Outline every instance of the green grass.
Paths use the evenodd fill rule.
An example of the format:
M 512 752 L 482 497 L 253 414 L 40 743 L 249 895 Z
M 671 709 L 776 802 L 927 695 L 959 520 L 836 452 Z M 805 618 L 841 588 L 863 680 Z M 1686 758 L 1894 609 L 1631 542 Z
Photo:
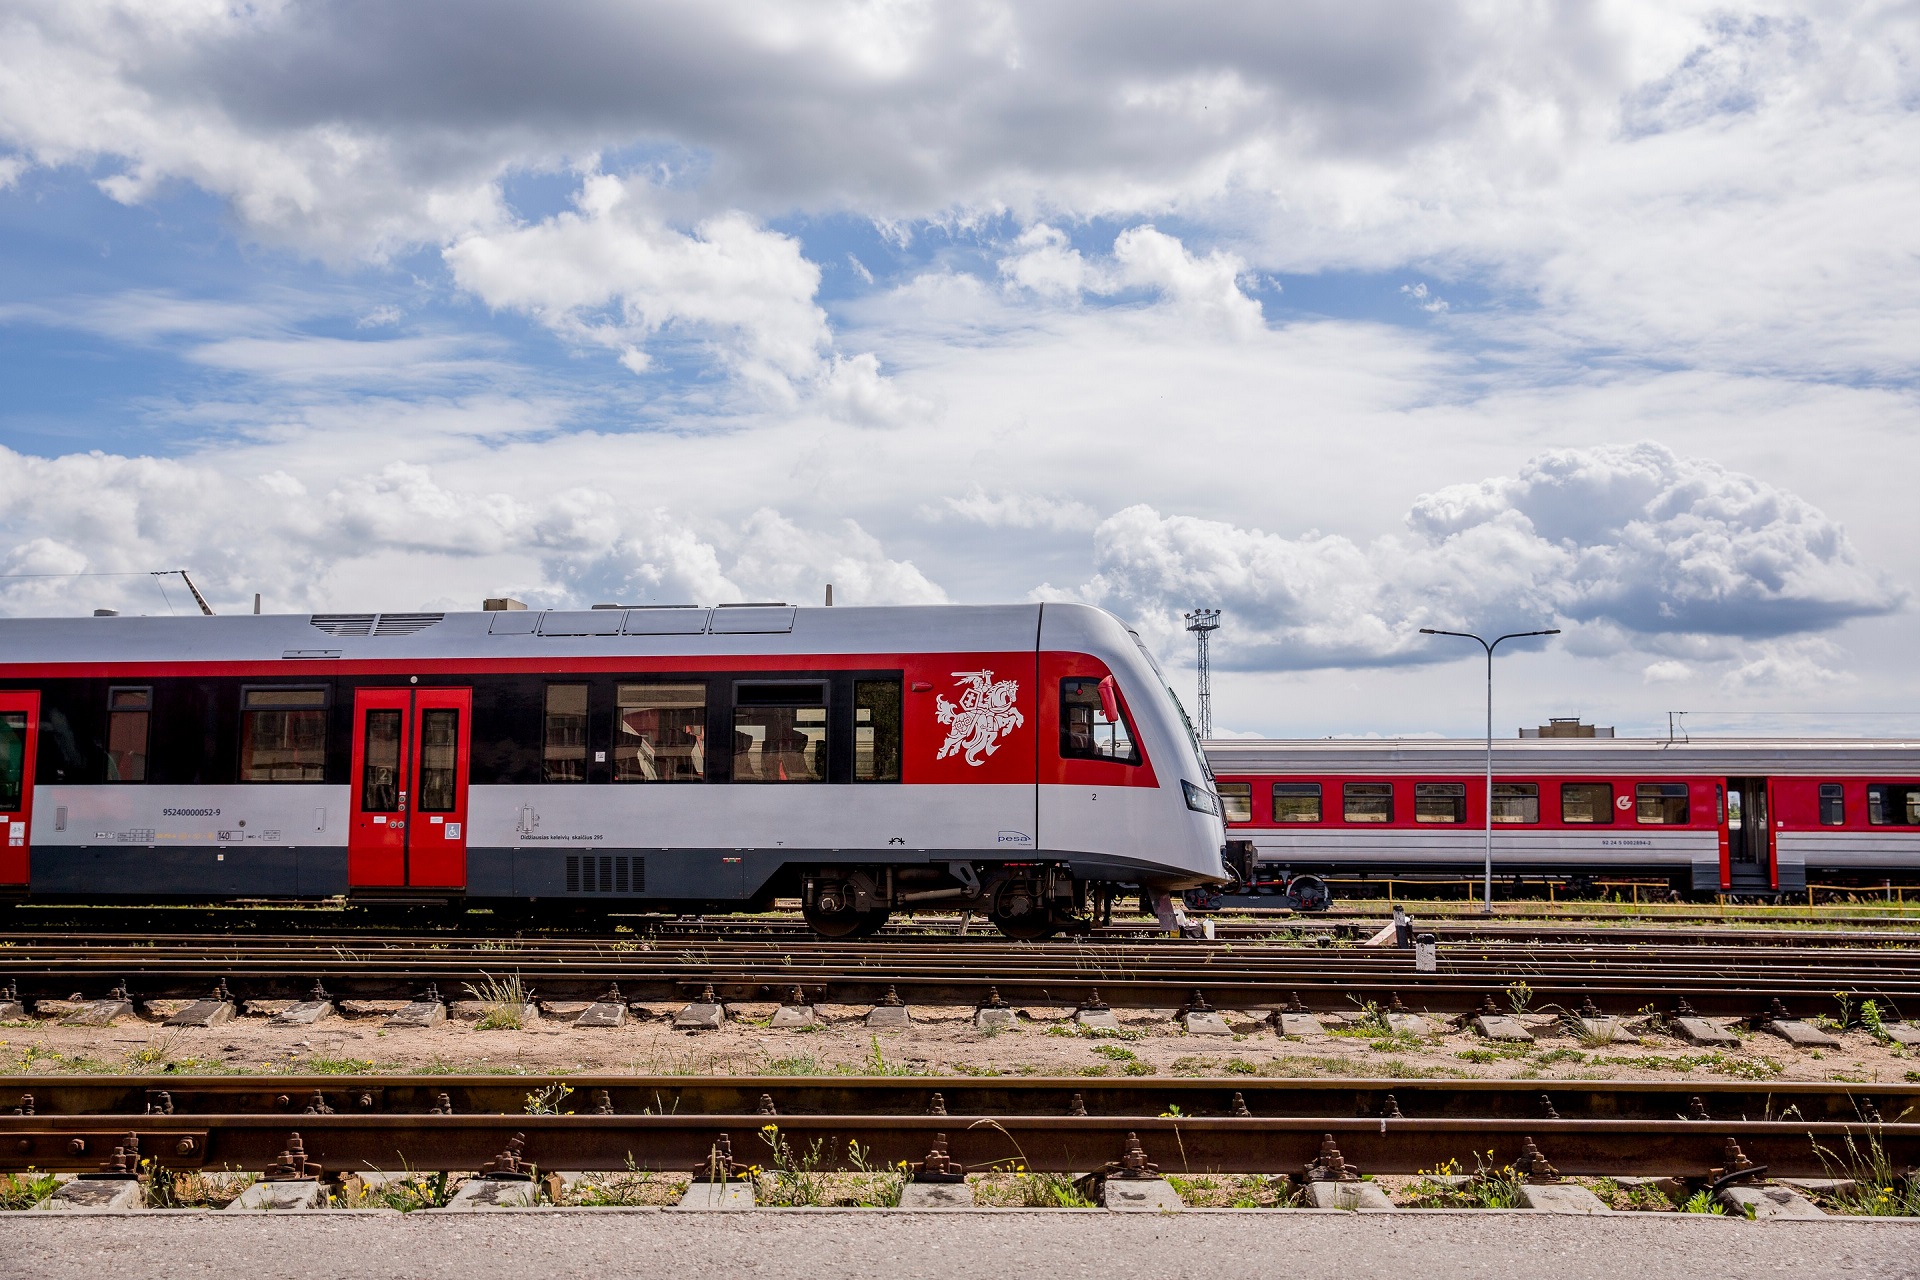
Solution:
M 15 1174 L 0 1174 L 0 1210 L 26 1210 L 45 1200 L 58 1187 L 60 1180 L 56 1173 L 42 1172 L 30 1168 L 23 1172 Z

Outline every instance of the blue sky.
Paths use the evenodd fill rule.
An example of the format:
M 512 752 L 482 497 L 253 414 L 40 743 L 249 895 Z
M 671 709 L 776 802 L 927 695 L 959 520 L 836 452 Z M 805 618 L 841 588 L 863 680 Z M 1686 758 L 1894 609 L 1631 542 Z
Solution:
M 1563 627 L 1552 647 L 1504 661 L 1502 720 L 1572 714 L 1663 732 L 1667 710 L 1692 709 L 1702 730 L 1920 732 L 1909 473 L 1916 443 L 1915 22 L 1847 4 L 1769 10 L 1629 4 L 1494 17 L 1447 3 L 1181 12 L 1156 4 L 833 6 L 805 17 L 749 3 L 508 5 L 0 3 L 11 39 L 0 65 L 0 567 L 0 608 L 16 613 L 168 608 L 146 578 L 90 576 L 189 565 L 221 608 L 463 607 L 503 591 L 539 604 L 835 596 L 844 604 L 1080 598 L 1125 615 L 1176 668 L 1189 658 L 1181 610 L 1220 606 L 1218 724 L 1238 733 L 1466 732 L 1478 722 L 1471 664 L 1419 637 L 1419 628 Z

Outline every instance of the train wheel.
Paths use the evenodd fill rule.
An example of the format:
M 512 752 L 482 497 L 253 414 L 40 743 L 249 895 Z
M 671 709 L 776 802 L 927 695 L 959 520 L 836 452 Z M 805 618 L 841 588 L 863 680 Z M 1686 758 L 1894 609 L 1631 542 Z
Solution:
M 810 927 L 820 936 L 831 939 L 860 938 L 871 936 L 884 926 L 890 914 L 889 910 L 823 912 L 812 906 L 805 906 L 802 913 Z
M 1050 913 L 1042 910 L 1034 910 L 1007 917 L 996 913 L 990 916 L 993 924 L 1003 935 L 1016 940 L 1040 940 L 1051 937 L 1058 929 L 1058 923 Z
M 1306 912 L 1326 911 L 1331 904 L 1331 893 L 1325 882 L 1316 876 L 1303 875 L 1294 877 L 1288 884 L 1286 896 L 1295 910 Z

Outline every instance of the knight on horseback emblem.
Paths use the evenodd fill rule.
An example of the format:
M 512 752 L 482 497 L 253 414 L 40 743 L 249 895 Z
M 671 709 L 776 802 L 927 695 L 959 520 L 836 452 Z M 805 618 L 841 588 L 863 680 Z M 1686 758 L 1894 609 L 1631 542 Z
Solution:
M 995 681 L 990 670 L 952 673 L 963 690 L 957 703 L 950 701 L 943 695 L 937 696 L 936 715 L 939 722 L 949 726 L 947 737 L 935 759 L 962 754 L 970 767 L 982 765 L 984 755 L 991 755 L 998 749 L 999 741 L 1024 724 L 1024 716 L 1017 706 L 1018 681 L 1012 679 Z

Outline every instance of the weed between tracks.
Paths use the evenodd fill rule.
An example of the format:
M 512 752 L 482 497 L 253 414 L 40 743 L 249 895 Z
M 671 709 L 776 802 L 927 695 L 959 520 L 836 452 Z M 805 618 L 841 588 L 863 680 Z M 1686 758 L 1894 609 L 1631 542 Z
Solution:
M 589 1207 L 639 1207 L 677 1204 L 691 1183 L 690 1175 L 658 1173 L 637 1168 L 629 1154 L 624 1172 L 587 1175 L 567 1185 L 560 1200 L 562 1205 Z
M 1813 1193 L 1814 1199 L 1831 1212 L 1852 1216 L 1920 1216 L 1920 1175 L 1896 1170 L 1877 1135 L 1869 1134 L 1864 1150 L 1851 1135 L 1845 1139 L 1845 1156 L 1814 1142 L 1814 1149 L 1830 1177 L 1845 1180 L 1838 1189 Z
M 147 1175 L 145 1194 L 146 1207 L 158 1209 L 224 1208 L 258 1179 L 256 1174 L 235 1171 L 173 1170 L 147 1157 L 140 1162 L 142 1171 Z
M 753 1166 L 749 1171 L 756 1181 L 756 1203 L 772 1207 L 897 1207 L 912 1170 L 906 1160 L 891 1168 L 870 1164 L 868 1151 L 853 1140 L 848 1142 L 846 1158 L 851 1170 L 823 1170 L 824 1138 L 816 1138 L 804 1153 L 797 1152 L 782 1134 L 777 1124 L 769 1123 L 761 1127 L 760 1136 L 770 1151 L 770 1166 Z
M 30 1168 L 22 1173 L 0 1175 L 0 1210 L 26 1210 L 45 1200 L 59 1186 L 60 1178 L 51 1172 L 40 1172 Z

